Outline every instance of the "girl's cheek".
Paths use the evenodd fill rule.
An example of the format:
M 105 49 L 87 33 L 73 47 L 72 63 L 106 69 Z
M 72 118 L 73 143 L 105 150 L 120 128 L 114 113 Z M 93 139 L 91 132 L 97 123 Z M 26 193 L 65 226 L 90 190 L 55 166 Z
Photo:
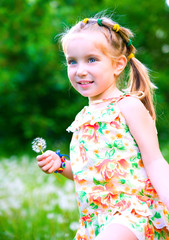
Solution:
M 74 74 L 71 70 L 68 74 L 68 77 L 71 83 L 73 82 L 75 74 L 74 76 Z
M 71 70 L 67 69 L 69 70 L 67 71 L 69 80 L 71 80 L 71 76 L 72 76 Z

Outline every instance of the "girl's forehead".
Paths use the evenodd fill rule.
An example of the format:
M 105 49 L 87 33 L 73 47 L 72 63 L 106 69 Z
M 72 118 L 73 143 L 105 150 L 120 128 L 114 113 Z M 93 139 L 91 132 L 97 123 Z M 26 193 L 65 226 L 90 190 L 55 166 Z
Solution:
M 76 47 L 78 47 L 78 45 L 81 45 L 85 47 L 86 45 L 90 45 L 97 48 L 100 48 L 100 50 L 107 49 L 111 46 L 110 45 L 107 40 L 104 34 L 100 32 L 88 31 L 89 32 L 85 31 L 86 32 L 80 32 L 71 34 L 67 40 L 66 47 L 67 51 L 73 44 Z
M 71 34 L 69 38 L 68 37 L 68 41 L 80 39 L 83 40 L 95 42 L 97 43 L 99 41 L 103 41 L 103 38 L 106 42 L 106 38 L 103 33 L 95 31 L 83 31 L 85 32 L 80 32 Z

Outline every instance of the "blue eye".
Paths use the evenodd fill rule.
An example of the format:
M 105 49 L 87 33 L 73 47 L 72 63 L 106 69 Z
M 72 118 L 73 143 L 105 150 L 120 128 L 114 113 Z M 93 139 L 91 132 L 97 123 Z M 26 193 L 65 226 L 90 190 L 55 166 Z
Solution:
M 96 59 L 94 58 L 89 58 L 88 62 L 89 60 L 89 63 L 92 63 L 96 61 Z
M 70 60 L 69 59 L 68 64 L 73 65 L 77 63 L 75 60 Z

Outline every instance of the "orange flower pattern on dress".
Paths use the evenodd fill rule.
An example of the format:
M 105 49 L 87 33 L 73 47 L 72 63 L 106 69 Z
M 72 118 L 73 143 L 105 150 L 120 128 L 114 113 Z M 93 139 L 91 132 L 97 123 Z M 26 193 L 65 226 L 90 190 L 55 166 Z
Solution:
M 154 229 L 152 224 L 148 224 L 148 226 L 147 224 L 144 230 L 145 230 L 145 235 L 147 236 L 146 239 L 147 240 L 154 240 Z
M 128 166 L 129 165 L 125 159 L 115 160 L 106 159 L 102 161 L 97 165 L 95 167 L 97 170 L 97 172 L 100 172 L 104 180 L 105 179 L 107 181 L 113 177 L 126 177 L 127 174 L 125 170 Z
M 145 187 L 144 192 L 145 195 L 153 196 L 153 198 L 159 197 L 158 196 L 156 190 L 154 189 L 150 181 L 150 179 L 147 179 L 145 183 Z
M 113 122 L 112 120 L 110 123 L 110 125 L 116 127 L 114 128 L 120 129 L 121 128 L 120 123 L 120 119 L 118 115 Z
M 80 150 L 80 154 L 83 160 L 83 162 L 86 162 L 88 160 L 86 156 L 86 152 L 85 148 L 83 144 L 80 144 L 79 148 Z
M 98 141 L 98 135 L 97 131 L 99 127 L 98 123 L 93 124 L 95 125 L 87 124 L 86 123 L 83 127 L 83 137 L 88 139 L 89 141 L 92 140 L 95 142 L 93 143 L 97 143 Z
M 89 237 L 85 236 L 80 237 L 82 236 L 77 236 L 77 240 L 88 240 L 88 238 Z
M 105 187 L 100 186 L 100 187 L 93 188 L 93 193 L 91 193 L 89 198 L 89 202 L 93 204 L 93 203 L 97 206 L 102 208 L 100 209 L 107 209 L 114 206 L 115 200 L 119 199 L 118 198 L 118 194 L 114 194 L 108 191 L 106 191 Z M 100 194 L 101 193 L 103 194 Z
M 158 195 L 151 183 L 146 173 L 138 146 L 130 132 L 124 117 L 121 113 L 118 104 L 119 100 L 130 95 L 124 95 L 119 98 L 104 100 L 99 107 L 94 108 L 90 105 L 86 107 L 76 116 L 75 120 L 67 130 L 73 132 L 70 150 L 70 154 L 75 185 L 80 213 L 80 217 L 79 228 L 74 240 L 94 240 L 97 235 L 111 222 L 123 223 L 123 221 L 136 232 L 138 240 L 143 240 L 147 239 L 162 240 L 169 238 L 169 214 L 166 207 L 160 200 Z

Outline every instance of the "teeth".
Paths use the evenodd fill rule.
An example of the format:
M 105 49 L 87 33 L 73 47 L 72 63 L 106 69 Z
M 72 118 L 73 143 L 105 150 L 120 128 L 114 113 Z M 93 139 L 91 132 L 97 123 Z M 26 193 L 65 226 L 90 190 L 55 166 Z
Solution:
M 90 82 L 80 82 L 80 84 L 84 84 L 82 85 L 92 83 Z

